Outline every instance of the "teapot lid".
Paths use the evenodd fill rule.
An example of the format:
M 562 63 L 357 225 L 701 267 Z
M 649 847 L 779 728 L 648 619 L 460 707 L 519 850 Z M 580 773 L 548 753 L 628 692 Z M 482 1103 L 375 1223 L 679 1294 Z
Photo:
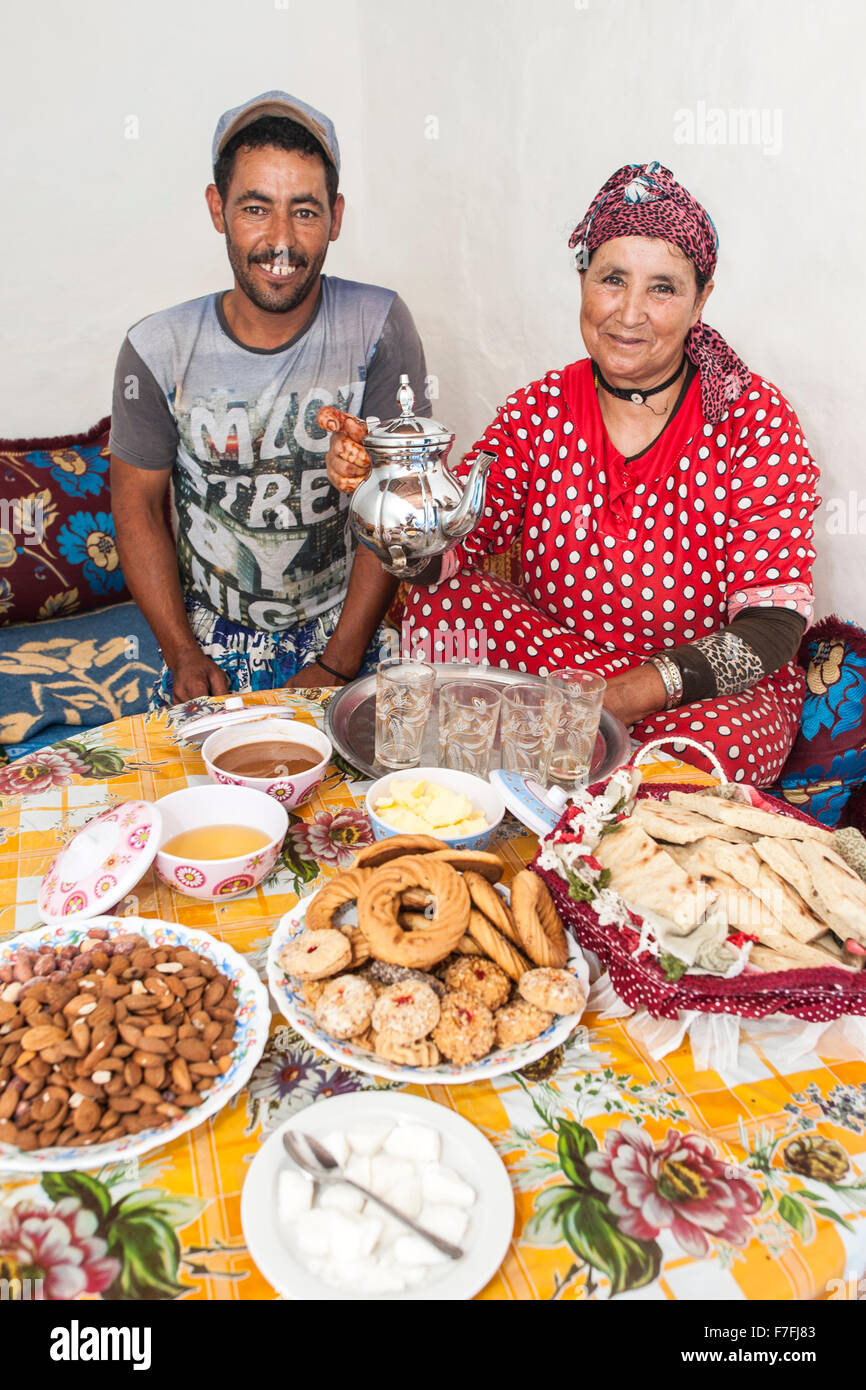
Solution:
M 455 439 L 454 434 L 437 421 L 414 414 L 414 393 L 410 384 L 408 374 L 404 373 L 400 375 L 400 384 L 397 399 L 401 407 L 401 414 L 393 419 L 381 423 L 372 416 L 367 422 L 368 432 L 364 442 L 368 448 L 403 448 L 412 444 L 430 445 L 450 443 Z

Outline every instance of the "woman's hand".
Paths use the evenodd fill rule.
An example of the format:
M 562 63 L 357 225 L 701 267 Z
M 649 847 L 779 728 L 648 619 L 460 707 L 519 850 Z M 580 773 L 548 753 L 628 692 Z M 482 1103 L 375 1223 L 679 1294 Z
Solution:
M 650 664 L 645 664 L 615 676 L 606 678 L 607 686 L 603 703 L 605 709 L 620 719 L 623 724 L 629 727 L 664 709 L 667 697 L 664 683 L 656 667 Z
M 331 407 L 323 407 L 317 414 L 318 425 L 332 434 L 326 458 L 328 480 L 341 492 L 352 493 L 370 472 L 372 466 L 370 458 L 362 446 L 367 430 L 365 423 L 356 417 Z

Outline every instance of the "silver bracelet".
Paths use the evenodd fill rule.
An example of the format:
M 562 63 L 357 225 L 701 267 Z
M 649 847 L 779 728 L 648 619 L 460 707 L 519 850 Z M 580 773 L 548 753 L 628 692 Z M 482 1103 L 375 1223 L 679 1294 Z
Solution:
M 664 684 L 666 692 L 665 710 L 669 711 L 679 707 L 682 702 L 683 694 L 683 682 L 681 672 L 672 659 L 664 654 L 656 654 L 648 659 L 648 664 L 652 664 L 658 671 Z

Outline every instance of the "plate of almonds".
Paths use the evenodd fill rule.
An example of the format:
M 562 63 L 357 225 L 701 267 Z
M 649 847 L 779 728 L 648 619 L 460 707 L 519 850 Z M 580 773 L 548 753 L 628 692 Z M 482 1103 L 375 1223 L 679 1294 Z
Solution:
M 80 924 L 51 924 L 0 943 L 0 1169 L 6 1172 L 88 1168 L 140 1154 L 167 1143 L 217 1113 L 245 1084 L 263 1052 L 271 1019 L 266 990 L 247 960 L 206 932 L 153 919 L 104 916 Z

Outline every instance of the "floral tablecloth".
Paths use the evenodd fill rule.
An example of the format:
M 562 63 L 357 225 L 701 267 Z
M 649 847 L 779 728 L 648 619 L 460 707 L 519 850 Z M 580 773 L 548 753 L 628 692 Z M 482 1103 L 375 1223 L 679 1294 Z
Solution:
M 588 1014 L 566 1044 L 522 1073 L 461 1087 L 410 1087 L 473 1121 L 505 1160 L 516 1194 L 516 1222 L 508 1257 L 480 1297 L 487 1299 L 750 1299 L 856 1298 L 866 1262 L 866 1065 L 811 1057 L 795 1072 L 785 1071 L 775 1055 L 772 1031 L 742 1046 L 736 1068 L 725 1074 L 696 1070 L 689 1043 L 658 1062 L 630 1036 L 628 1020 L 602 1021 Z M 0 1281 L 40 1277 L 44 1297 L 243 1300 L 277 1297 L 245 1250 L 239 1200 L 249 1163 L 270 1130 L 293 1112 L 324 1097 L 387 1085 L 329 1062 L 275 1016 L 268 1047 L 246 1090 L 214 1119 L 140 1159 L 89 1172 L 0 1177 Z M 0 772 L 0 940 L 38 924 L 37 891 L 48 862 L 72 833 L 102 808 L 126 798 L 154 798 L 206 779 L 199 753 L 180 746 L 168 716 L 128 719 L 58 744 Z M 248 955 L 262 973 L 270 931 L 297 899 L 353 860 L 353 849 L 373 838 L 361 808 L 367 784 L 336 764 L 309 804 L 294 817 L 278 869 L 255 892 L 222 904 L 203 904 L 177 894 L 148 873 L 117 911 L 201 927 Z M 507 880 L 533 857 L 537 841 L 516 822 L 506 821 L 497 844 Z M 272 691 L 254 700 L 293 707 L 300 718 L 319 723 L 330 691 Z M 657 761 L 645 776 L 683 781 L 683 764 Z

